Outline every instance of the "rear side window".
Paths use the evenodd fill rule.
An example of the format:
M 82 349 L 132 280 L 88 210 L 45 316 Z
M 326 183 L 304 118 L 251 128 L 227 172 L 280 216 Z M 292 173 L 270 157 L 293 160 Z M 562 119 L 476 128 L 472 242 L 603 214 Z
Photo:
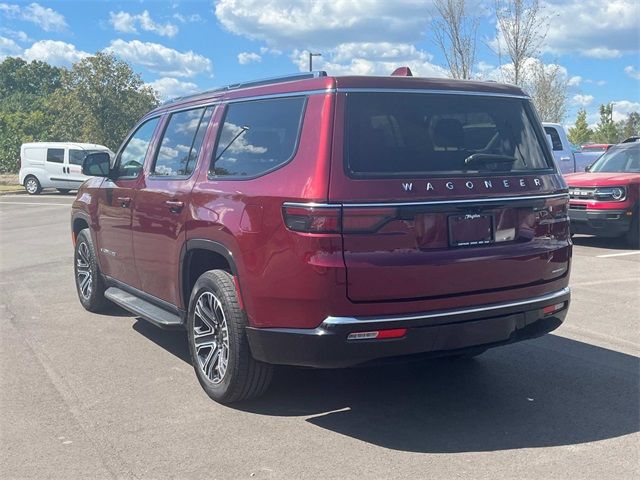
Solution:
M 234 103 L 228 106 L 217 147 L 210 169 L 210 175 L 217 177 L 231 177 L 252 178 L 266 173 L 288 162 L 294 155 L 300 133 L 305 97 L 295 97 Z
M 64 149 L 58 149 L 51 148 L 47 149 L 47 159 L 46 157 L 47 162 L 56 163 L 63 163 L 64 159 Z
M 359 177 L 423 176 L 437 174 L 466 174 L 495 172 L 520 172 L 550 168 L 540 143 L 542 139 L 536 134 L 528 101 L 516 98 L 449 94 L 382 93 L 347 93 L 346 169 L 350 176 Z
M 69 163 L 76 165 L 82 165 L 85 157 L 90 154 L 98 152 L 102 152 L 106 150 L 85 150 L 69 149 Z
M 552 149 L 555 151 L 562 151 L 563 149 L 562 143 L 559 135 L 556 129 L 552 127 L 545 127 L 544 129 L 546 134 L 550 136 L 552 141 Z
M 173 113 L 165 130 L 160 148 L 151 174 L 159 176 L 182 177 L 189 176 L 194 169 L 202 144 L 203 140 L 213 109 L 209 107 Z

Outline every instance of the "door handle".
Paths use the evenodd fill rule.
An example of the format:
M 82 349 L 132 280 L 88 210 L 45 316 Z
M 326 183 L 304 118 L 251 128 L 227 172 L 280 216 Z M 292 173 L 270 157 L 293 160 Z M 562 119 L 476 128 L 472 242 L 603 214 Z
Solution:
M 131 198 L 129 197 L 118 197 L 117 200 L 120 204 L 122 208 L 129 208 L 131 202 Z
M 172 200 L 168 200 L 164 203 L 168 206 L 171 213 L 180 213 L 184 207 L 184 203 L 182 201 Z

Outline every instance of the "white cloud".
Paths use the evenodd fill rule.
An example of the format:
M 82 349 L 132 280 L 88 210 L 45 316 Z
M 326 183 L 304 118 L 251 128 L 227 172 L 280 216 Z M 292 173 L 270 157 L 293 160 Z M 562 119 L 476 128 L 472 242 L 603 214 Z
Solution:
M 580 76 L 573 76 L 569 78 L 567 82 L 567 86 L 571 87 L 575 86 L 579 86 L 582 82 L 583 78 Z
M 597 47 L 595 48 L 585 49 L 581 50 L 582 55 L 592 58 L 599 59 L 608 59 L 619 58 L 623 53 L 619 50 L 615 49 L 611 49 L 604 47 Z
M 23 31 L 18 31 L 7 28 L 0 28 L 0 32 L 8 37 L 21 42 L 27 42 L 31 41 L 31 40 L 27 34 Z
M 48 40 L 42 40 L 34 43 L 31 47 L 27 48 L 21 56 L 28 61 L 37 60 L 43 61 L 56 66 L 68 66 L 90 55 L 89 53 L 79 50 L 72 44 L 60 41 Z
M 110 12 L 110 16 L 109 23 L 111 23 L 116 31 L 124 33 L 138 34 L 138 24 L 142 30 L 171 38 L 175 36 L 179 30 L 177 26 L 170 23 L 163 24 L 157 23 L 152 19 L 148 11 L 144 10 L 141 14 L 132 14 L 122 11 L 116 13 Z
M 245 65 L 251 63 L 260 62 L 262 61 L 262 57 L 258 54 L 253 52 L 242 52 L 237 56 L 238 60 L 238 61 L 241 65 Z
M 354 1 L 316 0 L 312 2 L 302 2 L 295 0 L 220 0 L 215 6 L 215 14 L 223 26 L 231 32 L 256 40 L 265 41 L 270 47 L 293 49 L 311 48 L 328 50 L 338 44 L 344 43 L 361 42 L 365 37 L 368 42 L 394 42 L 401 43 L 417 41 L 428 25 L 429 15 L 428 4 L 423 0 L 400 0 L 390 1 L 378 0 Z
M 625 73 L 628 75 L 632 78 L 640 80 L 640 71 L 636 70 L 633 66 L 628 66 L 624 68 Z
M 615 58 L 626 53 L 638 52 L 640 48 L 640 31 L 637 27 L 640 23 L 640 3 L 636 0 L 543 0 L 544 13 L 550 15 L 550 27 L 545 42 L 546 50 L 555 54 L 563 54 L 575 52 L 593 58 Z
M 181 81 L 175 78 L 167 77 L 163 77 L 148 84 L 157 91 L 163 100 L 191 94 L 199 91 L 198 86 L 194 83 Z
M 590 105 L 593 102 L 594 98 L 592 95 L 588 95 L 578 94 L 573 96 L 572 101 L 575 105 L 577 105 L 581 107 L 585 107 Z
M 8 38 L 4 37 L 0 37 L 0 61 L 9 56 L 19 56 L 22 52 L 22 48 L 14 41 Z
M 613 102 L 613 120 L 617 122 L 618 121 L 625 120 L 631 112 L 640 112 L 640 102 L 636 102 L 628 100 L 618 100 Z
M 185 15 L 179 13 L 175 13 L 172 17 L 182 23 L 201 22 L 203 21 L 203 19 L 199 14 L 195 14 Z
M 431 63 L 432 56 L 410 44 L 382 42 L 374 43 L 366 42 L 362 43 L 353 42 L 342 44 L 329 50 L 320 57 L 314 57 L 314 69 L 326 70 L 330 75 L 377 75 L 388 76 L 399 66 L 408 66 L 415 76 L 430 77 L 445 77 L 447 72 L 443 68 Z M 306 71 L 308 67 L 308 52 L 296 50 L 290 56 L 300 71 Z
M 45 31 L 64 31 L 67 27 L 67 23 L 63 15 L 48 7 L 44 7 L 37 3 L 32 3 L 25 7 L 14 4 L 0 3 L 0 11 L 9 18 L 16 18 L 36 24 Z
M 115 39 L 106 50 L 133 64 L 144 67 L 153 72 L 172 77 L 192 77 L 198 74 L 212 71 L 212 62 L 207 58 L 192 51 L 182 52 L 172 49 L 160 44 L 135 40 L 127 42 L 121 39 Z

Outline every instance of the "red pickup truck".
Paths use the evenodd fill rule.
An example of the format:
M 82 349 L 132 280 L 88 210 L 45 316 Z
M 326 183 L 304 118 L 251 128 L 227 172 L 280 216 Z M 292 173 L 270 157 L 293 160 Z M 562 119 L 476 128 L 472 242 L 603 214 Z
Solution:
M 639 242 L 640 232 L 639 222 L 640 186 L 640 142 L 620 144 L 611 148 L 583 173 L 566 174 L 565 179 L 569 186 L 570 200 L 569 214 L 571 223 L 571 232 L 609 237 L 624 236 L 632 248 L 640 248 Z

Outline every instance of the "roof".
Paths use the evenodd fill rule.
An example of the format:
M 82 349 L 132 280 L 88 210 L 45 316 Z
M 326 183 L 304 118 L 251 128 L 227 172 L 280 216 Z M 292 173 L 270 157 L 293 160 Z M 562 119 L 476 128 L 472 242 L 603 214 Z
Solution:
M 453 79 L 398 76 L 329 76 L 324 72 L 309 72 L 268 79 L 259 80 L 229 85 L 200 93 L 171 100 L 160 106 L 147 115 L 151 115 L 178 108 L 183 108 L 217 100 L 224 100 L 301 92 L 329 92 L 352 88 L 379 89 L 437 90 L 525 97 L 527 95 L 517 86 L 488 81 L 457 80 Z

